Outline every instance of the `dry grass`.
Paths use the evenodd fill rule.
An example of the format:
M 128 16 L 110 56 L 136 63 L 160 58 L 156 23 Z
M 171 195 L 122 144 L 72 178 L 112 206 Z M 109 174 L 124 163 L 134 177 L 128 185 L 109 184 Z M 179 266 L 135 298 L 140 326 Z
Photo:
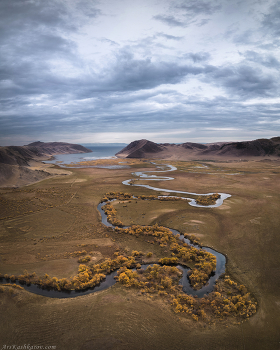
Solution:
M 280 300 L 279 295 L 279 249 L 280 171 L 279 162 L 251 162 L 206 163 L 210 168 L 196 168 L 202 162 L 174 162 L 178 167 L 177 171 L 167 174 L 175 177 L 175 181 L 157 182 L 158 187 L 203 193 L 212 192 L 224 192 L 232 195 L 220 208 L 193 208 L 185 202 L 135 201 L 128 203 L 116 203 L 119 217 L 124 223 L 151 224 L 156 223 L 198 236 L 202 244 L 211 246 L 227 255 L 227 274 L 237 281 L 247 286 L 257 299 L 259 307 L 256 315 L 240 325 L 229 324 L 225 321 L 209 326 L 180 315 L 174 314 L 171 307 L 154 298 L 139 295 L 136 291 L 126 290 L 117 285 L 106 291 L 72 299 L 59 300 L 42 297 L 6 286 L 0 296 L 0 310 L 2 317 L 0 334 L 1 344 L 13 344 L 54 345 L 61 349 L 183 349 L 187 347 L 193 349 L 279 349 Z M 18 274 L 26 269 L 39 275 L 46 273 L 59 278 L 74 276 L 78 271 L 78 258 L 70 254 L 83 249 L 98 262 L 107 257 L 112 258 L 116 248 L 143 251 L 146 255 L 150 250 L 154 256 L 160 257 L 162 249 L 135 237 L 119 236 L 102 225 L 96 208 L 100 199 L 107 191 L 122 191 L 148 195 L 157 193 L 146 189 L 121 185 L 122 181 L 131 178 L 131 169 L 112 170 L 93 168 L 71 169 L 72 175 L 53 178 L 19 189 L 0 188 L 0 239 L 1 273 Z M 244 175 L 225 175 L 230 172 Z M 138 163 L 144 170 L 147 164 L 142 165 Z

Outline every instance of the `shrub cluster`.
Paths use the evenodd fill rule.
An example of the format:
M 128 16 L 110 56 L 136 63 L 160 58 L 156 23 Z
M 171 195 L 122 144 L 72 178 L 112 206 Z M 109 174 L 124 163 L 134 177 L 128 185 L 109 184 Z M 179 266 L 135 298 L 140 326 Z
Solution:
M 243 285 L 239 285 L 228 278 L 223 280 L 221 279 L 216 283 L 214 292 L 203 298 L 198 299 L 188 295 L 178 295 L 174 298 L 172 303 L 175 308 L 175 312 L 185 312 L 191 314 L 196 321 L 199 317 L 206 319 L 212 316 L 220 318 L 228 317 L 229 316 L 241 318 L 247 318 L 253 315 L 256 311 L 257 303 L 251 299 L 250 295 Z
M 127 287 L 133 287 L 140 288 L 142 293 L 146 292 L 149 293 L 157 293 L 161 295 L 167 295 L 167 292 L 172 293 L 178 292 L 178 283 L 182 273 L 179 269 L 173 266 L 161 266 L 157 264 L 152 265 L 154 266 L 148 266 L 146 270 L 140 269 L 133 271 L 124 267 L 118 271 L 117 280 L 122 284 Z
M 158 244 L 162 247 L 168 247 L 173 256 L 175 262 L 179 262 L 185 265 L 190 263 L 195 264 L 194 269 L 190 271 L 189 277 L 191 285 L 195 289 L 200 289 L 208 280 L 210 275 L 215 271 L 216 265 L 216 257 L 210 253 L 198 248 L 193 247 L 179 239 L 179 235 L 175 236 L 173 234 L 169 229 L 156 224 L 152 226 L 146 226 L 134 225 L 128 228 L 115 227 L 115 232 L 122 234 L 127 234 L 136 236 L 141 235 L 146 237 L 149 236 L 153 238 L 153 242 Z M 165 257 L 158 262 L 164 263 L 161 261 L 169 261 L 169 263 L 173 263 L 171 258 Z
M 253 315 L 256 311 L 256 303 L 251 299 L 244 286 L 239 286 L 234 282 L 228 278 L 224 280 L 220 280 L 215 287 L 215 291 L 205 297 L 201 298 L 194 297 L 186 294 L 182 294 L 178 283 L 182 273 L 179 269 L 173 266 L 162 266 L 155 264 L 152 266 L 148 266 L 147 270 L 139 269 L 135 271 L 125 268 L 121 268 L 118 272 L 117 280 L 127 288 L 135 288 L 140 289 L 141 293 L 146 293 L 157 294 L 168 299 L 171 303 L 176 313 L 187 313 L 196 321 L 200 320 L 209 321 L 213 318 L 222 318 L 226 317 L 243 318 L 247 318 Z
M 107 192 L 102 198 L 100 202 L 106 202 L 110 200 L 116 199 L 121 200 L 128 200 L 133 198 L 133 195 L 129 194 L 130 193 L 118 192 Z
M 115 199 L 122 200 L 139 199 L 144 200 L 151 200 L 170 201 L 176 201 L 183 200 L 185 199 L 177 196 L 163 196 L 149 195 L 145 195 L 135 196 L 129 193 L 119 192 L 107 192 L 102 198 L 100 202 L 107 202 L 107 201 Z
M 112 204 L 108 203 L 102 207 L 102 209 L 105 213 L 107 216 L 107 220 L 113 225 L 117 227 L 123 227 L 124 225 L 120 220 L 116 218 L 117 211 L 116 210 Z
M 84 257 L 80 257 L 78 260 L 79 263 L 86 263 L 90 261 L 91 260 L 90 256 L 86 256 Z
M 208 195 L 202 195 L 197 198 L 196 201 L 197 204 L 206 206 L 215 204 L 218 198 L 219 199 L 221 197 L 219 193 L 214 193 L 216 194 Z
M 50 289 L 59 290 L 83 290 L 88 288 L 92 288 L 97 285 L 103 280 L 105 279 L 106 275 L 115 270 L 121 267 L 125 267 L 130 268 L 136 267 L 136 259 L 132 256 L 127 257 L 120 255 L 114 259 L 107 259 L 102 263 L 89 266 L 80 263 L 79 267 L 78 274 L 71 279 L 67 279 L 65 278 L 59 279 L 55 277 L 50 277 L 47 273 L 42 277 L 38 277 L 34 271 L 31 275 L 25 270 L 23 274 L 18 276 L 10 276 L 6 274 L 4 276 L 0 273 L 0 278 L 4 278 L 8 280 L 14 281 L 17 279 L 20 283 L 29 285 L 32 283 L 37 285 L 43 288 Z

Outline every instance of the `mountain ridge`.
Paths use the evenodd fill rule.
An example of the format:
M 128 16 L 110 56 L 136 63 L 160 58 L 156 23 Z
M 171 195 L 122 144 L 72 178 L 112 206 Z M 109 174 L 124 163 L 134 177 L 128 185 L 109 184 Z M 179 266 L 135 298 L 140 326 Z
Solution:
M 231 159 L 253 159 L 257 157 L 265 157 L 280 158 L 280 137 L 274 137 L 270 139 L 263 138 L 250 141 L 228 142 L 221 142 L 206 144 L 187 142 L 180 144 L 156 143 L 145 139 L 133 141 L 115 155 L 120 158 L 127 158 L 168 159 L 181 160 L 220 159 L 224 158 Z
M 48 169 L 47 165 L 43 165 L 40 161 L 45 160 L 56 154 L 87 153 L 93 151 L 83 146 L 62 142 L 49 142 L 45 143 L 40 141 L 36 141 L 27 145 L 21 146 L 10 146 L 0 147 L 0 186 L 17 186 L 15 187 L 26 185 L 43 179 L 49 176 L 52 176 L 57 174 L 62 171 L 57 170 L 55 174 L 53 170 Z
M 76 144 L 72 144 L 64 142 L 45 142 L 37 141 L 27 145 L 21 146 L 10 146 L 0 147 L 0 164 L 6 164 L 15 165 L 28 166 L 30 161 L 49 157 L 56 154 L 86 153 L 93 151 L 81 145 Z

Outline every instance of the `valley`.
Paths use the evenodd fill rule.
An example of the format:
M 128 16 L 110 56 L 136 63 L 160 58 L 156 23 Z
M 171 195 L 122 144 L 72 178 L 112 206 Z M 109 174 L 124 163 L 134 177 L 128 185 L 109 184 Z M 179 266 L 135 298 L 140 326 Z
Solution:
M 278 332 L 279 316 L 279 237 L 278 233 L 280 200 L 279 195 L 279 161 L 220 162 L 178 161 L 168 161 L 176 170 L 159 175 L 175 178 L 171 181 L 158 180 L 155 187 L 163 189 L 155 192 L 148 188 L 122 184 L 128 179 L 134 178 L 135 182 L 155 186 L 155 182 L 149 178 L 137 180 L 131 173 L 142 172 L 158 176 L 155 165 L 144 159 L 107 159 L 105 166 L 127 165 L 119 168 L 101 168 L 100 161 L 87 162 L 87 167 L 66 169 L 70 174 L 66 176 L 56 176 L 21 188 L 1 188 L 0 247 L 1 273 L 16 276 L 28 273 L 60 279 L 70 279 L 77 275 L 80 264 L 78 260 L 87 255 L 91 259 L 85 266 L 103 263 L 120 255 L 133 256 L 135 251 L 142 252 L 145 263 L 151 264 L 166 256 L 167 247 L 149 243 L 145 237 L 118 233 L 113 229 L 102 224 L 97 206 L 108 191 L 127 193 L 136 196 L 173 196 L 178 191 L 197 193 L 229 193 L 232 197 L 226 198 L 220 206 L 211 208 L 191 206 L 187 200 L 120 200 L 114 204 L 117 214 L 116 218 L 126 225 L 157 225 L 178 230 L 205 246 L 211 247 L 226 256 L 226 278 L 246 287 L 252 298 L 257 304 L 257 313 L 246 319 L 213 315 L 208 321 L 200 317 L 196 320 L 183 312 L 174 312 L 174 306 L 164 299 L 148 292 L 142 293 L 138 288 L 127 288 L 120 281 L 108 289 L 94 293 L 67 299 L 47 298 L 10 285 L 1 286 L 0 301 L 1 314 L 5 315 L 5 323 L 1 329 L 1 338 L 4 343 L 57 345 L 57 349 L 65 349 L 69 343 L 73 349 L 142 349 L 145 343 L 145 349 L 184 349 L 187 341 L 193 348 L 240 349 L 278 349 L 279 336 Z M 160 167 L 167 161 L 156 161 Z M 195 195 L 186 195 L 195 200 Z

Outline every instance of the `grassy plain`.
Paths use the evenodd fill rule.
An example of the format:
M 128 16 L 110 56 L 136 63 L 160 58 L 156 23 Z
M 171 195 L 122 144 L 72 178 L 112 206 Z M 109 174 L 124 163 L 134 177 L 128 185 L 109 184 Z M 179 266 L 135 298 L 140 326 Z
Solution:
M 280 202 L 280 163 L 276 161 L 218 162 L 169 162 L 179 169 L 162 175 L 175 177 L 174 181 L 157 181 L 156 187 L 200 193 L 217 192 L 232 194 L 219 208 L 198 208 L 189 206 L 187 202 L 136 201 L 116 203 L 118 218 L 127 225 L 136 224 L 147 225 L 157 223 L 198 237 L 203 245 L 210 246 L 227 256 L 227 273 L 233 279 L 246 286 L 258 301 L 258 312 L 240 325 L 224 320 L 211 325 L 201 322 L 197 322 L 182 314 L 175 314 L 171 307 L 158 298 L 140 294 L 137 290 L 127 289 L 118 284 L 104 291 L 74 298 L 62 299 L 48 298 L 6 286 L 0 296 L 0 312 L 1 316 L 0 345 L 54 345 L 58 349 L 179 349 L 280 349 L 280 256 L 279 252 Z M 153 258 L 160 258 L 165 249 L 148 243 L 140 237 L 118 235 L 102 224 L 96 205 L 107 191 L 149 195 L 157 193 L 144 188 L 122 185 L 122 181 L 132 178 L 131 171 L 154 170 L 147 162 L 132 160 L 129 168 L 120 169 L 88 168 L 71 169 L 72 175 L 53 177 L 26 187 L 0 189 L 0 272 L 17 275 L 25 270 L 57 277 L 72 277 L 78 273 L 78 253 L 84 250 L 96 263 L 112 257 L 116 249 L 135 250 L 153 253 Z M 144 181 L 153 186 L 155 182 Z

